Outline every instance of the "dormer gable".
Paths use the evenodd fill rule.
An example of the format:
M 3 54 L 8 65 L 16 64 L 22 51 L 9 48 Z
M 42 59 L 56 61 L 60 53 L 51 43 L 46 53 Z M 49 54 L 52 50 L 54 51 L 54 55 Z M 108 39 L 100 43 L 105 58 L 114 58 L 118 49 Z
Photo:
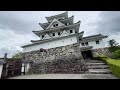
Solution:
M 47 34 L 45 34 L 45 38 L 43 39 L 50 39 L 51 37 Z
M 66 36 L 70 34 L 65 30 L 64 30 L 61 35 L 62 36 Z
M 56 19 L 53 19 L 53 21 L 51 23 L 46 29 L 59 27 L 62 26 L 63 26 L 65 25 Z

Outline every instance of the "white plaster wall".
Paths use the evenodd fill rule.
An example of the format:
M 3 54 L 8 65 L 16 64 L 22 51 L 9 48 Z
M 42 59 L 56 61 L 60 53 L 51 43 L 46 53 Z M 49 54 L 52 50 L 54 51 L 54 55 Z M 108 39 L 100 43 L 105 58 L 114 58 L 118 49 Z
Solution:
M 3 65 L 0 65 L 0 79 L 1 77 L 3 67 Z
M 68 37 L 62 38 L 57 40 L 51 41 L 50 41 L 43 43 L 35 45 L 34 45 L 27 47 L 23 48 L 23 52 L 27 52 L 36 50 L 40 50 L 40 48 L 48 49 L 51 48 L 63 46 L 68 45 L 75 43 L 77 43 L 77 39 L 76 36 L 70 36 Z
M 105 42 L 104 44 L 103 40 L 99 40 L 99 44 L 96 44 L 96 41 L 92 41 L 88 42 L 90 44 L 87 46 L 93 46 L 93 49 L 104 48 L 105 48 Z M 83 46 L 80 44 L 80 47 L 87 47 L 85 46 L 87 45 Z
M 47 34 L 43 34 L 45 37 L 44 36 L 43 40 L 46 39 L 50 39 L 52 36 L 53 38 L 56 37 L 66 36 L 71 34 L 75 34 L 75 30 L 73 28 L 73 33 L 70 33 L 70 30 L 64 30 L 67 32 L 66 35 L 62 35 L 62 34 L 63 31 L 61 31 L 52 32 L 46 35 Z M 40 40 L 42 40 L 42 35 L 40 35 Z M 58 32 L 60 32 L 61 34 L 61 35 L 58 35 Z M 51 35 L 54 33 L 55 33 L 55 36 Z M 71 30 L 72 30 L 72 29 L 71 28 Z M 49 35 L 50 35 L 50 36 L 49 37 Z

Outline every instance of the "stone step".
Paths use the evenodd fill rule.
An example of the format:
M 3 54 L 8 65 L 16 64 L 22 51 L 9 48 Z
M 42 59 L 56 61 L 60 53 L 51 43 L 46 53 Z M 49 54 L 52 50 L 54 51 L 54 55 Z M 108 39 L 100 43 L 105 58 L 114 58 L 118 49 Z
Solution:
M 104 63 L 93 63 L 87 62 L 86 65 L 107 65 Z
M 106 69 L 110 68 L 106 65 L 91 65 L 87 67 L 90 69 Z
M 89 63 L 87 62 L 94 63 L 104 63 L 102 61 L 96 60 L 87 60 L 84 62 Z
M 111 74 L 111 71 L 108 69 L 89 69 L 88 73 L 91 74 Z

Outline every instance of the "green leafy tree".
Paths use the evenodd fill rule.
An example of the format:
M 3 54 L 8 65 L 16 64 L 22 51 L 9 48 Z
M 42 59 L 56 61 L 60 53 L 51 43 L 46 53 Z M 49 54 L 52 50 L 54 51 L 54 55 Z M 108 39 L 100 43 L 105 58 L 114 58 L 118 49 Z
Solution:
M 108 41 L 110 47 L 118 46 L 119 42 L 118 44 L 114 39 Z
M 17 59 L 19 58 L 22 58 L 22 52 L 18 52 L 16 53 L 11 57 Z
M 119 43 L 118 43 L 113 39 L 108 41 L 110 48 L 109 46 L 109 50 L 111 53 L 117 51 L 115 50 L 120 50 L 120 48 Z

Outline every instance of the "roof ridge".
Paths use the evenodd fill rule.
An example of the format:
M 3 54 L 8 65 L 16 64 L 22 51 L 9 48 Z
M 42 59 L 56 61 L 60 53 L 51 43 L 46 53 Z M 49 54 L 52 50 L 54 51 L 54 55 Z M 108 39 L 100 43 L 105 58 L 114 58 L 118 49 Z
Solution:
M 67 14 L 68 12 L 66 10 L 66 12 L 59 14 L 54 15 L 46 17 L 44 18 L 48 18 L 58 16 L 63 14 Z

